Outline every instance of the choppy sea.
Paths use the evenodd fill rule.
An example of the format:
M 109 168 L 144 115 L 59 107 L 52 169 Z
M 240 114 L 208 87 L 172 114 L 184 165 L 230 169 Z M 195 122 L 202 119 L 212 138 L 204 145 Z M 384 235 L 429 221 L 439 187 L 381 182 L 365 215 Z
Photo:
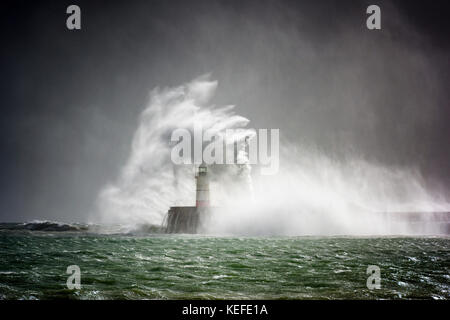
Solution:
M 104 234 L 92 230 L 88 226 L 56 224 L 43 222 L 31 224 L 0 224 L 0 299 L 252 299 L 450 299 L 450 237 L 420 237 L 244 237 L 164 234 L 149 230 L 144 232 Z M 67 266 L 79 265 L 81 290 L 67 288 Z M 380 271 L 380 289 L 367 288 L 367 266 L 378 266 Z

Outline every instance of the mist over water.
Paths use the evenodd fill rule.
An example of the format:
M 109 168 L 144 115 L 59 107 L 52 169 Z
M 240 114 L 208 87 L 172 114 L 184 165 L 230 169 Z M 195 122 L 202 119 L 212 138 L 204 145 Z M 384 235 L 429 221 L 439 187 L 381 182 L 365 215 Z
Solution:
M 260 165 L 250 166 L 245 148 L 238 148 L 237 157 L 242 164 L 209 166 L 211 203 L 216 208 L 212 217 L 205 223 L 203 232 L 215 234 L 284 235 L 331 235 L 342 234 L 361 235 L 374 234 L 379 235 L 424 233 L 428 234 L 443 233 L 438 228 L 421 220 L 419 228 L 410 221 L 393 219 L 384 212 L 426 212 L 449 211 L 449 206 L 444 197 L 426 190 L 421 172 L 416 167 L 388 167 L 372 163 L 356 152 L 349 153 L 344 160 L 327 155 L 310 145 L 304 145 L 298 141 L 284 141 L 283 128 L 279 128 L 281 132 L 279 170 L 275 175 L 260 175 Z M 150 102 L 140 116 L 139 124 L 134 135 L 128 159 L 115 181 L 103 187 L 97 198 L 98 214 L 95 219 L 105 223 L 116 223 L 133 228 L 142 224 L 161 224 L 170 206 L 193 206 L 195 202 L 195 165 L 174 165 L 170 158 L 172 149 L 171 134 L 175 129 L 183 128 L 192 132 L 199 124 L 204 130 L 208 129 L 222 137 L 227 129 L 242 129 L 238 136 L 232 137 L 241 142 L 247 137 L 253 137 L 255 132 L 249 125 L 250 120 L 238 115 L 235 106 L 216 107 L 210 103 L 218 84 L 206 75 L 175 88 L 154 89 L 151 93 Z

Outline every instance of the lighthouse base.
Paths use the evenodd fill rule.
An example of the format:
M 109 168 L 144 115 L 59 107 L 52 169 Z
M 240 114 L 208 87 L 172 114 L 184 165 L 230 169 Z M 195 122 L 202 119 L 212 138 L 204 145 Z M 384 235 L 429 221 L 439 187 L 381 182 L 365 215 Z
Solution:
M 206 215 L 209 211 L 209 207 L 195 207 L 171 207 L 168 212 L 167 221 L 166 233 L 187 233 L 194 234 L 200 231 Z

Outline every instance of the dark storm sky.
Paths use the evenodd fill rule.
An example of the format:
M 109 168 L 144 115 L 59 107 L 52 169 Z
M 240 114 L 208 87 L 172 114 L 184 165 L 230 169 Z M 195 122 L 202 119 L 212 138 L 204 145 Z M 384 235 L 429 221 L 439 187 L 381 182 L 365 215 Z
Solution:
M 300 141 L 317 147 L 327 154 L 339 157 L 349 150 L 371 161 L 390 167 L 418 166 L 425 177 L 428 188 L 450 194 L 449 99 L 449 1 L 252 1 L 166 1 L 8 1 L 1 4 L 1 50 L 0 221 L 24 221 L 34 219 L 49 219 L 67 221 L 82 221 L 88 218 L 99 190 L 105 183 L 113 181 L 128 155 L 132 135 L 151 88 L 178 85 L 208 72 L 220 82 L 215 102 L 219 104 L 236 104 L 238 113 L 249 118 L 253 128 L 280 128 L 283 139 Z M 378 4 L 382 11 L 382 31 L 370 31 L 365 27 L 366 9 L 369 4 Z M 82 31 L 66 30 L 66 7 L 71 4 L 80 5 L 82 13 Z

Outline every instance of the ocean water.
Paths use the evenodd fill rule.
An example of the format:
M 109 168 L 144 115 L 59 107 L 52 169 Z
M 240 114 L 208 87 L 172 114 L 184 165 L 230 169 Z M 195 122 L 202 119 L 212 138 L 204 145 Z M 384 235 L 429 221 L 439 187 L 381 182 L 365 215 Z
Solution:
M 37 227 L 13 224 L 0 224 L 0 299 L 347 299 L 450 299 L 450 237 L 224 237 L 201 235 L 182 235 L 154 234 L 143 232 L 136 234 L 97 234 L 79 226 L 55 228 L 50 225 Z M 81 272 L 81 290 L 69 290 L 66 285 L 67 277 L 66 270 L 69 265 L 79 265 Z M 380 267 L 381 289 L 369 290 L 366 285 L 368 276 L 366 272 L 369 265 L 376 265 Z

